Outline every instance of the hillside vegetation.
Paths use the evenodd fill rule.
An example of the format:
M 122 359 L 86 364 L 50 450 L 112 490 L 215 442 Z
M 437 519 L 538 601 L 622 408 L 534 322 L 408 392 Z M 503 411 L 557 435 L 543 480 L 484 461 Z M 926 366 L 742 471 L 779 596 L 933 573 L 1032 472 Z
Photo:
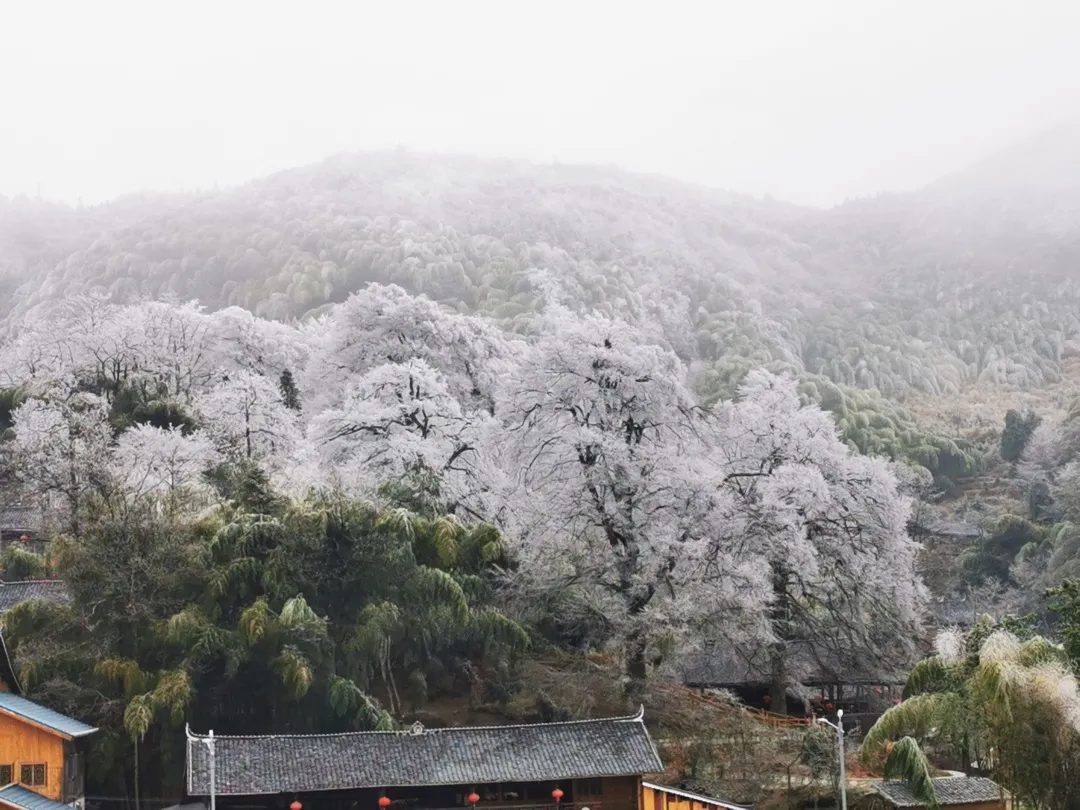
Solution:
M 1080 349 L 1080 257 L 1075 124 L 1017 149 L 915 194 L 889 195 L 821 212 L 605 169 L 388 153 L 345 156 L 210 195 L 132 198 L 80 211 L 30 200 L 0 201 L 0 496 L 40 503 L 48 519 L 51 561 L 73 592 L 70 605 L 27 603 L 4 617 L 4 629 L 30 693 L 104 728 L 94 756 L 106 790 L 122 790 L 135 743 L 162 791 L 178 791 L 176 744 L 187 720 L 250 733 L 385 728 L 468 696 L 469 708 L 545 717 L 592 710 L 589 694 L 563 692 L 570 709 L 523 683 L 546 675 L 537 658 L 602 654 L 614 664 L 596 679 L 624 705 L 656 700 L 683 655 L 721 644 L 768 665 L 767 704 L 777 712 L 809 705 L 814 670 L 864 668 L 870 681 L 907 670 L 927 645 L 928 572 L 939 600 L 983 588 L 996 602 L 1046 612 L 1045 592 L 1080 570 L 1080 419 L 1067 376 Z M 987 493 L 962 546 L 920 545 L 909 534 L 926 512 L 965 503 L 965 491 Z M 1055 406 L 1047 410 L 963 408 L 988 392 Z M 4 575 L 44 571 L 45 561 L 18 547 L 0 560 Z
M 1059 381 L 1063 359 L 1078 349 L 1080 285 L 1077 217 L 1080 124 L 1072 123 L 920 192 L 855 201 L 825 213 L 607 169 L 389 153 L 344 156 L 226 191 L 187 197 L 132 199 L 81 211 L 22 201 L 4 203 L 0 277 L 18 292 L 7 300 L 9 318 L 19 318 L 59 296 L 103 290 L 114 296 L 194 299 L 211 308 L 242 306 L 261 316 L 289 320 L 317 313 L 370 282 L 394 283 L 462 312 L 483 313 L 524 331 L 548 280 L 557 280 L 567 304 L 625 318 L 652 318 L 673 350 L 700 364 L 701 384 L 709 392 L 727 391 L 751 367 L 822 375 L 837 383 L 901 395 L 908 390 L 949 394 L 976 380 L 1027 387 Z

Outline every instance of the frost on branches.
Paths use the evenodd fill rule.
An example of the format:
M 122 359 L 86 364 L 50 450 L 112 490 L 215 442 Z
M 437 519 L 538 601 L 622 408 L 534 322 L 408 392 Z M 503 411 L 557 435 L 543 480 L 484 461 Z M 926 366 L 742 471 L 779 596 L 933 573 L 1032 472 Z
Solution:
M 271 322 L 235 308 L 209 314 L 196 305 L 144 302 L 121 306 L 100 297 L 72 298 L 17 329 L 0 349 L 0 388 L 21 387 L 1 450 L 24 490 L 53 506 L 73 532 L 89 504 L 147 498 L 182 517 L 227 491 L 231 469 L 256 464 L 285 495 L 330 489 L 497 524 L 514 547 L 506 594 L 572 628 L 595 627 L 588 643 L 619 645 L 630 685 L 677 650 L 709 636 L 766 665 L 776 707 L 813 669 L 892 664 L 917 636 L 923 592 L 914 568 L 915 546 L 905 533 L 909 506 L 885 462 L 852 454 L 838 439 L 832 420 L 817 407 L 801 407 L 792 384 L 765 373 L 750 373 L 734 401 L 702 410 L 687 385 L 684 365 L 672 348 L 690 354 L 693 334 L 664 297 L 632 302 L 633 323 L 569 311 L 552 292 L 528 324 L 528 340 L 507 335 L 481 319 L 455 314 L 393 286 L 374 285 L 299 327 Z
M 197 400 L 196 405 L 205 425 L 205 429 L 220 450 L 230 458 L 273 464 L 285 464 L 301 438 L 296 412 L 285 405 L 278 382 L 272 378 L 241 369 L 228 374 L 215 386 Z
M 347 385 L 342 408 L 327 410 L 314 419 L 310 430 L 316 444 L 323 449 L 326 460 L 351 490 L 362 493 L 375 491 L 384 482 L 401 480 L 431 472 L 439 483 L 439 499 L 452 511 L 469 503 L 471 494 L 484 487 L 483 449 L 480 445 L 481 424 L 486 420 L 486 412 L 466 414 L 451 392 L 442 375 L 418 358 L 406 362 L 382 364 L 355 378 Z
M 702 588 L 702 569 L 725 572 L 714 579 L 715 595 L 738 601 L 749 598 L 741 590 L 755 578 L 745 561 L 710 542 L 724 511 L 706 439 L 710 428 L 685 386 L 683 369 L 674 354 L 643 342 L 640 333 L 625 324 L 594 317 L 578 320 L 566 317 L 554 335 L 537 341 L 511 376 L 498 409 L 506 429 L 501 458 L 512 469 L 517 487 L 511 496 L 517 506 L 518 554 L 522 564 L 523 588 L 570 587 L 608 616 L 622 639 L 626 674 L 632 682 L 645 676 L 650 627 L 679 624 L 711 594 Z
M 730 496 L 730 512 L 717 542 L 724 547 L 742 543 L 768 576 L 767 631 L 760 644 L 742 653 L 769 666 L 772 707 L 783 711 L 787 688 L 816 671 L 869 673 L 869 661 L 878 674 L 907 664 L 920 629 L 920 606 L 926 598 L 915 569 L 917 546 L 906 533 L 911 503 L 899 493 L 896 479 L 885 461 L 853 454 L 839 439 L 831 418 L 816 407 L 801 407 L 793 384 L 769 374 L 753 371 L 739 390 L 738 399 L 721 418 L 714 453 L 723 465 L 723 488 Z
M 11 463 L 17 479 L 23 486 L 59 513 L 62 527 L 70 531 L 78 531 L 81 507 L 87 496 L 104 486 L 106 471 L 102 468 L 112 437 L 107 405 L 103 399 L 95 395 L 78 393 L 64 396 L 63 392 L 56 392 L 48 400 L 32 399 L 19 406 L 13 414 L 13 437 L 10 449 Z
M 441 373 L 447 390 L 468 411 L 491 408 L 507 348 L 505 338 L 478 318 L 447 313 L 431 300 L 409 295 L 401 287 L 372 284 L 362 293 L 354 295 L 333 310 L 325 322 L 312 331 L 314 347 L 307 382 L 318 394 L 318 407 L 338 407 L 353 374 L 366 372 L 384 364 L 421 360 Z
M 186 436 L 181 428 L 160 428 L 150 425 L 137 425 L 121 434 L 112 450 L 112 463 L 114 478 L 125 493 L 135 498 L 147 495 L 163 496 L 172 508 L 183 495 L 194 493 L 205 488 L 205 475 L 222 460 L 210 437 L 199 431 Z

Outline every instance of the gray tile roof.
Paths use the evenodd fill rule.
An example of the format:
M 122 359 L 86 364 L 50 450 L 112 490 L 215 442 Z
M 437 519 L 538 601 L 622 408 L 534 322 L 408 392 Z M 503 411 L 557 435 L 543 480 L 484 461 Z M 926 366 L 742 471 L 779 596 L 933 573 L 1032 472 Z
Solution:
M 418 726 L 403 732 L 362 732 L 328 735 L 214 736 L 216 791 L 219 795 L 262 795 L 350 789 L 544 781 L 657 773 L 664 768 L 640 715 L 629 717 L 529 725 L 424 729 Z M 187 790 L 189 796 L 209 796 L 209 764 L 206 737 L 187 733 Z
M 23 531 L 37 533 L 41 533 L 43 526 L 42 512 L 38 508 L 26 506 L 8 506 L 0 505 L 0 531 L 9 532 Z
M 0 582 L 0 614 L 20 603 L 32 599 L 41 599 L 65 604 L 70 602 L 70 596 L 64 582 L 60 580 L 29 580 L 13 582 Z
M 986 777 L 944 777 L 932 779 L 938 803 L 942 806 L 984 802 L 996 802 L 1002 797 L 1002 790 L 998 784 Z M 889 780 L 872 782 L 872 788 L 889 802 L 898 807 L 921 807 L 922 803 L 917 800 L 905 782 Z
M 12 693 L 0 692 L 0 712 L 15 716 L 52 730 L 62 735 L 72 738 L 77 738 L 89 735 L 97 731 L 97 729 L 82 722 L 66 716 Z
M 692 652 L 682 655 L 676 665 L 676 669 L 684 685 L 695 687 L 726 687 L 769 684 L 771 670 L 768 651 L 764 646 L 745 649 L 719 643 L 712 651 Z M 817 652 L 808 645 L 795 642 L 787 658 L 788 675 L 794 681 L 812 686 L 833 683 L 874 685 L 899 684 L 906 683 L 906 669 L 885 667 L 879 660 L 870 665 L 865 658 L 842 661 L 830 654 Z
M 0 802 L 22 810 L 71 810 L 70 805 L 65 805 L 40 795 L 33 791 L 16 784 L 0 788 Z

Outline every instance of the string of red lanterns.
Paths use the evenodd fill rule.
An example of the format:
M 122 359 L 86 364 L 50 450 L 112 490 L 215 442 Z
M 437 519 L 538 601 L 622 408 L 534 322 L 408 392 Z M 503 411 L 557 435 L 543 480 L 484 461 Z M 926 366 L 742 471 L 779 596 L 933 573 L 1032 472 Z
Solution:
M 475 808 L 481 797 L 475 791 L 470 793 L 465 797 L 468 804 Z M 551 794 L 558 807 L 565 794 L 560 788 L 556 787 Z M 383 810 L 389 807 L 391 803 L 391 799 L 384 795 L 377 800 L 378 806 Z M 289 810 L 302 810 L 302 806 L 299 801 L 295 801 L 290 805 Z

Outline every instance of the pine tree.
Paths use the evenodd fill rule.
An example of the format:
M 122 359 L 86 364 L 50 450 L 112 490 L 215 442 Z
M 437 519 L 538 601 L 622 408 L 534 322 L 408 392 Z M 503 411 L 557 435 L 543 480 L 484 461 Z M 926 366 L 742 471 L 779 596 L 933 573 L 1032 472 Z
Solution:
M 299 392 L 292 373 L 289 369 L 285 369 L 281 374 L 279 383 L 283 402 L 286 407 L 294 411 L 299 412 L 302 410 Z

